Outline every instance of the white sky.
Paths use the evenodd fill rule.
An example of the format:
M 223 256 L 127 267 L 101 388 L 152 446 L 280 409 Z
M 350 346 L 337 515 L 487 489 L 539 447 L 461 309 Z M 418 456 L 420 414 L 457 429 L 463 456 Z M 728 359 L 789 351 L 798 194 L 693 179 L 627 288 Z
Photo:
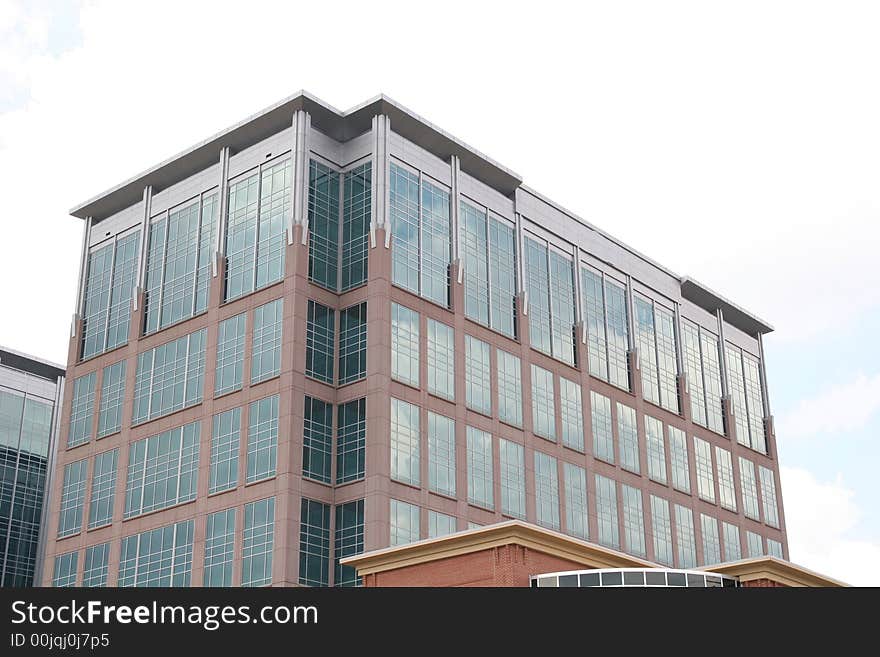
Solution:
M 194 2 L 94 3 L 0 0 L 0 344 L 64 363 L 75 293 L 81 223 L 66 214 L 70 207 L 303 87 L 341 110 L 383 92 L 522 175 L 526 183 L 672 269 L 693 276 L 766 319 L 778 330 L 767 339 L 769 378 L 784 467 L 783 486 L 793 560 L 848 581 L 868 584 L 864 560 L 880 558 L 880 496 L 866 458 L 878 460 L 880 288 L 880 5 L 872 2 L 640 2 L 444 3 L 423 11 L 417 3 L 198 3 Z

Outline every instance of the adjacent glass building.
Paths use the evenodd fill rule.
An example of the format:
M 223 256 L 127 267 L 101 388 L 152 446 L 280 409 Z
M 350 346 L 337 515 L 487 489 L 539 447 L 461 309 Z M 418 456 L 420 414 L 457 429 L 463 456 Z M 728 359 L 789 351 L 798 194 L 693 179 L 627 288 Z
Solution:
M 60 585 L 205 586 L 352 586 L 361 582 L 342 557 L 516 518 L 681 570 L 758 553 L 787 557 L 784 516 L 761 342 L 769 325 L 694 280 L 674 274 L 525 186 L 520 177 L 384 96 L 342 113 L 303 93 L 288 99 L 73 209 L 84 224 L 80 278 L 58 447 L 43 583 Z
M 28 587 L 42 581 L 43 550 L 44 534 L 41 530 L 47 511 L 45 499 L 52 475 L 52 464 L 55 454 L 55 438 L 58 419 L 56 411 L 63 393 L 64 369 L 49 362 L 0 347 L 0 587 Z

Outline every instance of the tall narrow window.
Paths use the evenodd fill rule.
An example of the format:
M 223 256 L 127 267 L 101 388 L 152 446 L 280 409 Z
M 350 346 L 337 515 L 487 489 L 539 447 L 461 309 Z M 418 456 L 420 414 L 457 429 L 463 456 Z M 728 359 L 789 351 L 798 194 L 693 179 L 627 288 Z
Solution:
M 361 398 L 337 406 L 337 444 L 336 481 L 337 485 L 363 479 L 365 474 L 366 400 Z
M 215 374 L 215 394 L 219 395 L 241 389 L 244 357 L 246 312 L 219 322 L 217 350 L 217 360 Z
M 525 244 L 526 277 L 529 300 L 529 314 L 531 346 L 569 364 L 574 364 L 574 288 L 572 263 L 569 257 L 548 248 L 547 244 L 527 237 Z
M 522 397 L 521 364 L 519 357 L 497 348 L 498 394 L 499 418 L 503 421 L 518 427 L 522 427 L 522 413 L 523 401 Z
M 92 529 L 109 524 L 112 518 L 116 480 L 118 456 L 118 448 L 95 455 L 90 498 L 88 528 Z
M 735 512 L 737 510 L 734 479 L 732 461 L 730 452 L 716 445 L 715 451 L 718 473 L 719 500 L 722 507 Z
M 779 528 L 779 519 L 775 481 L 773 471 L 763 466 L 759 466 L 761 490 L 765 523 L 773 527 Z
M 589 538 L 588 503 L 586 481 L 586 474 L 584 469 L 565 461 L 563 470 L 566 513 L 566 531 L 571 535 L 585 540 Z
M 583 408 L 580 384 L 569 380 L 564 377 L 560 377 L 560 399 L 562 427 L 562 444 L 582 452 L 584 447 Z
M 763 539 L 761 535 L 750 531 L 746 531 L 746 539 L 748 550 L 748 558 L 754 558 L 764 556 Z
M 226 300 L 232 300 L 281 279 L 284 271 L 284 252 L 286 245 L 284 234 L 284 221 L 290 210 L 291 167 L 288 159 L 277 163 L 261 165 L 258 171 L 229 185 L 228 212 L 225 240 L 227 261 L 226 280 Z
M 244 510 L 244 527 L 242 543 L 241 582 L 242 587 L 253 586 L 263 586 L 271 583 L 272 575 L 275 523 L 275 498 L 273 497 L 246 504 Z
M 701 525 L 703 556 L 703 565 L 710 565 L 722 562 L 720 539 L 718 529 L 718 520 L 705 514 L 700 514 L 701 520 Z
M 766 440 L 763 422 L 763 397 L 760 379 L 760 365 L 758 360 L 739 348 L 728 343 L 726 347 L 727 365 L 727 379 L 735 420 L 736 439 L 739 443 L 762 453 L 766 453 Z
M 515 442 L 499 439 L 501 487 L 501 510 L 503 514 L 522 519 L 526 518 L 525 487 L 525 470 L 523 446 Z
M 742 557 L 742 553 L 740 540 L 739 529 L 736 525 L 727 522 L 723 522 L 724 558 L 727 562 L 740 560 Z
M 538 524 L 554 529 L 560 529 L 559 503 L 557 465 L 556 459 L 535 450 L 534 455 L 536 499 L 536 517 Z
M 227 587 L 232 586 L 233 554 L 234 547 L 236 510 L 232 508 L 209 514 L 206 521 L 206 531 L 204 553 L 204 564 L 203 587 Z
M 620 549 L 616 489 L 616 481 L 597 474 L 595 478 L 598 531 L 598 539 L 600 544 L 615 549 Z
M 648 459 L 648 469 L 649 477 L 654 481 L 664 484 L 667 482 L 666 463 L 663 436 L 663 426 L 661 422 L 655 418 L 649 416 L 645 416 Z
M 645 399 L 675 413 L 679 412 L 677 381 L 678 374 L 673 313 L 650 301 L 636 296 L 634 302 L 636 325 L 643 393 Z
M 575 298 L 572 260 L 550 249 L 549 254 L 550 284 L 550 302 L 552 326 L 552 355 L 569 364 L 574 364 L 575 360 L 574 334 L 575 314 Z
M 126 361 L 123 360 L 104 368 L 102 376 L 101 395 L 98 424 L 98 439 L 113 434 L 121 429 L 122 419 L 122 407 L 125 390 L 125 383 Z
M 758 502 L 757 484 L 754 466 L 754 463 L 742 457 L 739 457 L 739 465 L 741 482 L 741 490 L 745 516 L 756 521 L 760 521 L 760 514 Z
M 713 471 L 711 447 L 709 443 L 699 438 L 694 437 L 694 448 L 696 465 L 698 492 L 700 498 L 709 502 L 715 503 L 715 488 Z
M 86 475 L 88 460 L 84 459 L 66 465 L 64 469 L 62 491 L 60 506 L 58 530 L 57 534 L 58 538 L 75 534 L 81 531 L 86 482 Z
M 693 421 L 723 435 L 724 429 L 721 400 L 721 375 L 717 337 L 703 328 L 683 318 L 681 324 L 684 361 L 688 387 L 691 399 Z
M 552 354 L 551 317 L 549 297 L 550 279 L 546 245 L 527 238 L 524 241 L 524 249 L 526 284 L 528 300 L 529 334 L 532 346 L 547 354 Z
M 391 478 L 398 481 L 418 486 L 420 482 L 420 424 L 419 407 L 401 400 L 391 398 Z
M 452 497 L 456 496 L 455 465 L 455 424 L 453 419 L 428 411 L 428 420 L 429 490 Z
M 235 408 L 213 416 L 209 480 L 209 494 L 231 489 L 236 487 L 238 482 L 238 476 L 241 412 L 241 408 Z
M 146 272 L 145 301 L 145 333 L 150 333 L 198 314 L 206 310 L 211 277 L 211 260 L 213 256 L 213 244 L 219 206 L 217 192 L 210 192 L 153 218 L 150 225 Z
M 556 421 L 553 373 L 532 363 L 531 369 L 532 384 L 533 432 L 537 435 L 556 442 Z
M 603 278 L 600 273 L 586 267 L 581 267 L 581 283 L 583 299 L 583 311 L 588 340 L 587 345 L 590 374 L 605 381 L 609 381 L 608 354 L 608 342 L 606 338 L 606 322 Z
M 782 543 L 773 539 L 767 538 L 767 555 L 775 557 L 779 559 L 784 559 L 783 552 Z
M 467 430 L 468 501 L 472 504 L 489 509 L 494 509 L 493 455 L 492 450 L 492 438 L 490 434 L 469 426 Z
M 363 302 L 340 311 L 339 362 L 339 385 L 344 385 L 351 382 L 362 379 L 366 376 L 367 324 L 367 302 Z
M 671 523 L 668 501 L 651 494 L 652 523 L 654 559 L 657 563 L 671 567 L 673 563 L 673 553 Z
M 371 163 L 368 161 L 344 174 L 343 227 L 341 291 L 352 289 L 366 283 L 368 266 L 368 242 L 371 207 L 371 186 L 372 174 Z
M 394 379 L 418 388 L 420 375 L 420 319 L 418 313 L 396 303 L 392 303 L 391 316 L 391 372 Z
M 421 238 L 422 242 L 421 285 L 421 295 L 447 308 L 449 304 L 449 265 L 451 261 L 451 241 L 450 196 L 448 191 L 423 179 L 421 193 Z
M 693 515 L 691 509 L 675 504 L 676 524 L 678 563 L 679 568 L 695 568 L 697 564 L 696 557 L 695 534 L 693 520 Z
M 337 287 L 339 247 L 339 224 L 340 174 L 327 166 L 314 160 L 310 160 L 309 173 L 308 217 L 309 243 L 309 280 L 328 289 L 335 291 Z
M 362 553 L 364 548 L 364 500 L 360 499 L 335 506 L 334 566 L 334 585 L 340 587 L 360 586 L 361 580 L 354 567 L 341 564 L 340 560 L 345 557 L 352 556 Z
M 685 432 L 678 428 L 670 425 L 668 428 L 668 433 L 671 463 L 672 467 L 672 484 L 675 489 L 690 494 L 690 475 L 687 448 L 687 441 Z
M 188 520 L 122 538 L 117 586 L 122 587 L 190 587 L 191 581 L 194 524 L 194 520 Z
M 676 353 L 675 315 L 670 311 L 658 305 L 655 309 L 655 320 L 659 382 L 660 390 L 660 404 L 669 411 L 678 414 L 680 410 L 678 390 L 678 364 Z
M 278 299 L 255 308 L 252 344 L 251 371 L 250 379 L 252 385 L 279 375 L 281 370 L 282 333 L 283 319 L 283 299 Z
M 107 581 L 110 546 L 110 542 L 88 547 L 85 551 L 84 567 L 83 572 L 82 587 L 103 587 L 107 586 Z
M 505 221 L 489 216 L 489 274 L 490 327 L 510 337 L 516 337 L 517 333 L 515 309 L 517 264 L 516 259 L 515 232 L 514 226 Z
M 247 484 L 274 476 L 276 471 L 279 417 L 279 395 L 275 395 L 253 402 L 249 405 L 248 416 L 249 423 L 247 445 Z
M 487 214 L 485 210 L 477 208 L 463 201 L 460 204 L 460 249 L 464 274 L 465 314 L 468 318 L 487 326 L 489 325 L 489 282 Z
M 77 578 L 78 556 L 78 551 L 74 551 L 55 557 L 52 587 L 75 587 Z
M 303 497 L 301 501 L 299 583 L 308 586 L 327 586 L 329 582 L 330 550 L 330 505 L 308 499 Z
M 639 475 L 640 471 L 639 441 L 637 423 L 635 410 L 628 406 L 616 402 L 619 446 L 621 467 Z
M 306 332 L 306 375 L 328 384 L 333 384 L 334 380 L 333 366 L 334 362 L 335 314 L 334 310 L 309 299 Z
M 420 510 L 418 506 L 394 499 L 390 499 L 390 546 L 403 545 L 418 541 L 420 536 Z
M 641 374 L 643 396 L 649 402 L 659 405 L 659 385 L 656 354 L 656 343 L 654 325 L 654 310 L 651 302 L 634 295 L 633 301 L 634 309 L 639 362 Z
M 491 386 L 490 351 L 489 344 L 466 334 L 465 339 L 465 352 L 466 404 L 468 408 L 490 416 L 492 412 L 491 395 Z
M 641 490 L 622 484 L 623 509 L 626 549 L 628 553 L 641 557 L 646 557 L 645 547 L 644 524 Z
M 455 356 L 454 329 L 444 323 L 428 318 L 427 323 L 427 365 L 428 391 L 445 399 L 454 400 L 455 392 L 455 372 L 454 368 Z
M 112 243 L 90 253 L 88 257 L 84 302 L 81 358 L 85 359 L 127 343 L 128 339 L 140 240 L 140 230 L 121 237 L 117 236 Z
M 74 379 L 73 392 L 73 398 L 71 406 L 70 426 L 67 443 L 68 448 L 77 446 L 86 443 L 91 439 L 93 418 L 96 378 L 96 373 L 92 373 Z
M 708 428 L 720 434 L 724 434 L 724 426 L 722 408 L 722 394 L 720 361 L 717 337 L 706 332 L 701 329 L 700 334 L 704 376 L 704 381 L 708 424 Z
M 610 399 L 591 390 L 591 421 L 593 437 L 593 453 L 594 457 L 613 464 L 615 462 Z
M 306 395 L 304 399 L 303 452 L 303 476 L 325 483 L 331 483 L 331 461 L 333 437 L 333 429 L 332 425 L 333 405 Z

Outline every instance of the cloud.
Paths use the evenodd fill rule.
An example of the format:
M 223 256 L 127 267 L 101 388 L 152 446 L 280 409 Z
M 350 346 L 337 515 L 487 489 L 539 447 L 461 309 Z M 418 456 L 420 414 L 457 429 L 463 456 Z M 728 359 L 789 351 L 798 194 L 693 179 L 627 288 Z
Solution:
M 813 398 L 801 400 L 795 409 L 782 416 L 778 421 L 777 434 L 784 440 L 814 436 L 824 434 L 842 434 L 856 431 L 864 427 L 880 409 L 880 373 L 870 377 L 862 374 L 849 383 L 832 386 Z
M 798 564 L 847 583 L 860 586 L 880 586 L 880 572 L 874 567 L 880 558 L 880 539 L 867 540 L 851 536 L 862 516 L 854 491 L 846 487 L 840 475 L 835 482 L 821 482 L 809 471 L 799 468 L 782 467 L 780 472 L 791 561 Z

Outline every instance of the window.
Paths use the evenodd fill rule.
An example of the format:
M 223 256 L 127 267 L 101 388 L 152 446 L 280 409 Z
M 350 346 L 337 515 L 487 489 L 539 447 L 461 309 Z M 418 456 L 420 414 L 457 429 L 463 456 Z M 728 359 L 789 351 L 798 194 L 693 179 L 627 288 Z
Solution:
M 597 474 L 595 477 L 598 530 L 599 534 L 598 538 L 600 544 L 615 549 L 620 549 L 617 508 L 616 485 L 615 481 Z
M 594 457 L 614 464 L 614 445 L 613 438 L 610 399 L 591 390 L 591 418 L 593 438 L 593 447 Z
M 510 337 L 516 337 L 514 307 L 516 291 L 515 285 L 516 271 L 514 227 L 506 222 L 487 215 L 486 210 L 462 201 L 460 216 L 460 243 L 465 291 L 465 313 L 470 319 L 499 331 Z
M 215 394 L 219 395 L 241 389 L 245 342 L 246 312 L 219 322 L 217 350 L 217 360 L 215 374 Z
M 77 446 L 89 442 L 92 433 L 96 375 L 93 371 L 92 373 L 74 379 L 73 396 L 71 407 L 70 426 L 67 444 L 68 448 Z
M 396 303 L 392 303 L 392 327 L 391 366 L 392 378 L 418 388 L 420 376 L 419 358 L 420 352 L 420 319 L 418 313 Z
M 694 446 L 697 476 L 698 494 L 700 498 L 709 502 L 715 503 L 715 489 L 713 471 L 711 447 L 709 443 L 699 438 L 694 437 Z
M 85 554 L 83 574 L 82 587 L 103 587 L 107 586 L 108 567 L 110 547 L 110 542 L 89 547 L 85 550 Z
M 200 421 L 197 421 L 132 443 L 129 449 L 129 456 L 124 517 L 125 519 L 192 500 L 196 498 L 199 454 Z
M 234 548 L 236 510 L 232 508 L 209 514 L 206 521 L 206 532 L 204 552 L 204 572 L 203 587 L 227 587 L 232 586 L 233 556 Z
M 97 438 L 101 438 L 119 431 L 122 423 L 122 407 L 125 390 L 125 383 L 126 361 L 122 360 L 112 365 L 105 367 L 102 374 L 101 397 L 99 409 L 98 430 Z M 91 419 L 89 415 L 89 430 Z
M 690 494 L 690 476 L 686 436 L 685 432 L 678 428 L 670 425 L 668 428 L 668 433 L 672 471 L 672 484 L 675 489 Z
M 531 367 L 532 375 L 532 398 L 533 420 L 533 432 L 537 435 L 556 442 L 556 429 L 555 424 L 556 420 L 555 407 L 553 373 L 532 363 Z
M 656 344 L 654 326 L 654 310 L 651 302 L 634 295 L 633 301 L 639 362 L 639 367 L 641 372 L 643 396 L 649 402 L 659 405 L 659 385 L 656 352 Z
M 759 466 L 761 489 L 761 496 L 763 504 L 763 511 L 766 524 L 778 528 L 779 526 L 779 519 L 775 481 L 773 471 L 763 466 Z
M 428 538 L 435 538 L 453 533 L 457 530 L 456 526 L 457 522 L 455 517 L 437 512 L 429 509 L 428 516 L 429 525 L 428 530 Z
M 419 540 L 420 530 L 419 525 L 420 507 L 394 499 L 390 499 L 390 545 L 395 546 L 408 544 Z
M 522 412 L 523 402 L 522 397 L 521 364 L 519 357 L 497 348 L 496 352 L 498 375 L 497 379 L 498 391 L 499 418 L 503 421 L 518 427 L 522 427 Z
M 575 309 L 573 271 L 571 258 L 548 248 L 546 243 L 527 238 L 525 243 L 526 281 L 529 303 L 530 340 L 533 347 L 569 364 L 574 364 L 574 337 Z
M 213 416 L 212 427 L 212 437 L 210 459 L 209 488 L 209 494 L 236 488 L 238 481 L 239 449 L 240 443 L 241 409 L 235 408 Z
M 90 499 L 88 528 L 93 529 L 110 523 L 112 519 L 115 491 L 118 455 L 118 448 L 94 456 L 93 472 Z
M 140 241 L 140 231 L 135 231 L 123 237 L 116 236 L 111 243 L 89 253 L 88 258 L 84 298 L 81 358 L 86 359 L 124 344 L 128 342 L 131 309 L 133 297 Z
M 645 420 L 647 444 L 648 472 L 650 479 L 665 485 L 667 480 L 665 450 L 663 436 L 663 426 L 661 421 L 649 416 L 645 416 Z
M 250 379 L 252 385 L 279 375 L 281 370 L 282 340 L 283 312 L 283 299 L 277 299 L 254 309 L 254 323 L 252 343 L 251 372 Z
M 700 514 L 701 520 L 703 559 L 703 564 L 706 565 L 721 563 L 721 550 L 717 519 L 711 517 L 705 514 Z
M 718 482 L 720 502 L 722 507 L 735 512 L 737 510 L 732 462 L 730 452 L 720 447 L 716 446 L 715 450 L 718 473 Z
M 429 462 L 428 466 L 429 484 L 429 490 L 452 497 L 456 495 L 455 424 L 453 419 L 428 411 L 428 446 Z
M 340 313 L 339 378 L 339 386 L 364 378 L 366 374 L 367 328 L 367 306 L 365 301 L 357 305 L 344 309 Z
M 764 556 L 763 541 L 762 536 L 750 531 L 746 531 L 747 544 L 748 548 L 748 558 L 754 558 Z
M 211 276 L 211 261 L 213 257 L 213 244 L 219 208 L 218 195 L 213 191 L 153 218 L 149 228 L 149 242 L 146 269 L 145 304 L 145 333 L 150 333 L 203 312 L 207 307 Z
M 781 542 L 768 538 L 767 539 L 767 555 L 775 557 L 780 559 L 784 559 L 782 546 Z
M 621 467 L 637 474 L 640 474 L 638 429 L 635 410 L 617 401 L 617 420 Z M 649 454 L 649 465 L 651 464 Z M 648 446 L 650 451 L 650 441 Z
M 334 380 L 333 373 L 335 326 L 335 315 L 334 310 L 309 299 L 308 306 L 308 311 L 306 341 L 306 375 L 328 384 L 332 385 Z
M 696 568 L 696 558 L 695 535 L 693 521 L 693 517 L 691 509 L 675 504 L 677 538 L 678 568 Z
M 189 587 L 191 583 L 194 520 L 189 520 L 122 538 L 117 586 L 122 587 Z
M 132 424 L 138 424 L 202 402 L 205 359 L 206 329 L 202 329 L 139 354 L 137 363 Z
M 751 461 L 739 456 L 739 465 L 741 482 L 741 490 L 745 516 L 756 521 L 760 521 L 760 513 L 758 504 L 757 489 L 757 483 L 755 473 L 754 465 Z
M 469 503 L 492 510 L 494 509 L 494 493 L 492 439 L 491 435 L 484 431 L 468 426 L 467 431 L 468 498 Z
M 371 216 L 371 181 L 372 175 L 371 162 L 367 161 L 343 175 L 343 229 L 341 291 L 346 291 L 366 283 L 368 264 L 368 239 Z
M 718 341 L 715 335 L 682 318 L 681 325 L 684 363 L 691 399 L 693 422 L 723 435 L 724 429 L 721 400 L 721 386 Z
M 727 522 L 722 522 L 723 529 L 725 561 L 733 561 L 740 560 L 742 556 L 739 532 L 739 528 L 737 526 Z
M 625 390 L 629 390 L 629 371 L 627 355 L 629 338 L 626 308 L 626 287 L 585 266 L 581 270 L 584 320 L 587 330 L 590 374 Z
M 276 472 L 279 417 L 279 395 L 275 395 L 250 403 L 247 449 L 247 476 L 246 483 L 250 483 L 274 476 Z
M 264 164 L 254 173 L 230 183 L 225 241 L 225 251 L 227 259 L 226 280 L 226 301 L 237 298 L 281 279 L 284 271 L 284 258 L 286 243 L 284 232 L 284 222 L 290 211 L 291 172 L 290 159 L 278 162 Z
M 361 398 L 337 406 L 337 448 L 336 481 L 337 485 L 363 479 L 365 472 L 365 446 L 366 424 L 365 399 Z
M 53 584 L 54 587 L 72 587 L 76 586 L 78 559 L 78 552 L 74 551 L 69 553 L 63 554 L 55 557 L 54 565 Z
M 242 548 L 242 568 L 241 583 L 242 587 L 253 586 L 263 586 L 271 583 L 273 558 L 275 519 L 275 498 L 272 497 L 246 504 L 244 510 L 245 517 Z
M 560 529 L 558 484 L 556 459 L 535 450 L 534 454 L 536 499 L 536 516 L 538 524 L 554 529 Z
M 389 201 L 392 237 L 392 282 L 447 308 L 449 301 L 449 278 L 448 269 L 451 258 L 450 192 L 392 162 L 391 168 Z
M 364 500 L 362 499 L 335 506 L 334 566 L 334 584 L 339 587 L 360 586 L 361 580 L 354 567 L 341 564 L 340 559 L 362 553 L 364 548 Z
M 559 378 L 560 386 L 561 416 L 562 424 L 562 438 L 563 444 L 579 451 L 584 451 L 583 409 L 580 385 L 563 377 Z
M 331 483 L 331 465 L 333 434 L 333 405 L 306 395 L 304 399 L 303 457 L 303 476 L 325 483 Z
M 522 445 L 499 438 L 501 489 L 501 510 L 503 514 L 522 519 L 526 519 L 525 478 L 524 450 Z
M 302 497 L 301 504 L 300 538 L 299 557 L 299 584 L 311 586 L 329 586 L 330 542 L 330 505 L 307 499 Z
M 420 410 L 418 406 L 396 399 L 392 398 L 391 403 L 391 478 L 401 482 L 418 486 L 420 482 Z
M 586 481 L 586 475 L 584 469 L 565 461 L 563 470 L 566 512 L 566 532 L 574 536 L 585 540 L 589 539 L 588 504 Z
M 736 438 L 739 443 L 762 453 L 767 453 L 763 416 L 763 396 L 760 378 L 760 365 L 758 360 L 739 348 L 728 343 L 726 347 L 727 365 L 727 380 L 735 423 Z
M 645 547 L 644 526 L 641 490 L 622 484 L 624 525 L 624 532 L 627 552 L 640 557 L 646 557 Z
M 679 413 L 677 386 L 677 364 L 673 313 L 644 298 L 634 296 L 634 305 L 643 395 L 649 402 L 660 405 L 674 413 Z
M 60 538 L 81 532 L 85 491 L 87 464 L 87 458 L 66 465 L 64 469 L 62 494 L 60 506 L 59 521 L 57 536 Z
M 339 230 L 340 174 L 327 166 L 314 160 L 310 160 L 309 173 L 308 215 L 309 245 L 309 280 L 328 289 L 335 291 L 337 287 L 339 246 Z
M 466 394 L 466 404 L 468 408 L 487 415 L 492 414 L 490 375 L 491 377 L 490 360 L 490 349 L 489 344 L 466 334 L 465 339 L 466 352 L 465 356 Z
M 455 394 L 455 375 L 454 371 L 455 357 L 454 329 L 446 324 L 427 318 L 427 363 L 428 391 L 434 394 L 449 400 L 454 400 Z
M 652 525 L 654 556 L 655 562 L 671 567 L 673 563 L 673 553 L 671 523 L 668 501 L 651 494 Z

